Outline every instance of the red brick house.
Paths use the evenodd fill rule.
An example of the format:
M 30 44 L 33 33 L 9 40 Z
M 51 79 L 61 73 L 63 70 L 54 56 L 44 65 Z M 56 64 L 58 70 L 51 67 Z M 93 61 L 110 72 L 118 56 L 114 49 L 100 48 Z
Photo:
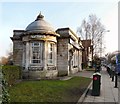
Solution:
M 81 40 L 82 42 L 82 46 L 83 44 L 84 49 L 82 53 L 82 62 L 83 66 L 91 66 L 92 64 L 91 65 L 93 54 L 93 50 L 92 52 L 93 48 L 92 43 L 90 39 L 88 40 Z

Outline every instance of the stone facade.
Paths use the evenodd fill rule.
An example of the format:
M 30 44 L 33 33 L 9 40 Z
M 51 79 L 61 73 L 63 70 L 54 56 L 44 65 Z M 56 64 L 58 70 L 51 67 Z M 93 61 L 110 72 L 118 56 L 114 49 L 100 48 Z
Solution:
M 60 37 L 58 37 L 58 41 L 57 45 L 58 49 L 57 54 L 57 66 L 59 74 L 60 75 L 68 75 L 72 73 L 75 73 L 81 70 L 82 51 L 81 52 L 82 48 L 82 45 L 80 45 L 79 39 L 73 32 L 70 28 L 60 28 L 62 29 L 58 29 L 56 32 L 60 34 Z
M 69 72 L 68 68 L 69 70 L 68 66 L 69 62 L 68 61 L 68 39 L 58 39 L 58 41 L 57 48 L 58 46 L 57 53 L 57 68 L 59 71 L 59 75 L 68 75 L 69 73 Z M 63 60 L 64 60 L 64 61 L 63 62 Z
M 43 17 L 41 14 L 39 14 L 36 20 L 29 25 L 27 27 L 25 30 L 13 30 L 14 34 L 11 38 L 13 42 L 13 53 L 14 59 L 13 57 L 14 63 L 14 65 L 18 65 L 22 67 L 23 69 L 23 78 L 31 78 L 29 79 L 35 78 L 39 79 L 40 78 L 44 78 L 48 77 L 50 78 L 55 77 L 59 75 L 60 76 L 68 75 L 74 73 L 75 73 L 81 70 L 82 54 L 82 48 L 83 48 L 80 40 L 74 32 L 69 28 L 64 28 L 58 29 L 55 31 L 50 24 L 43 20 L 44 15 Z
M 20 65 L 21 67 L 22 63 L 22 58 L 23 50 L 22 46 L 23 48 L 23 43 L 22 43 L 20 35 L 23 31 L 21 30 L 16 30 L 18 31 L 13 31 L 14 33 L 13 32 L 13 37 L 10 38 L 13 40 L 13 60 L 15 65 Z

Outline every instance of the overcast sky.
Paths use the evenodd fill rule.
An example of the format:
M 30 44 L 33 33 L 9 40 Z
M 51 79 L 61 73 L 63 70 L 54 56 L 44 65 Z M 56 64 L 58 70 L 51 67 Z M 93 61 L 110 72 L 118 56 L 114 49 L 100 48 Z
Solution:
M 4 0 L 4 2 L 1 2 L 0 5 L 0 30 L 0 57 L 3 56 L 7 55 L 7 50 L 8 52 L 12 43 L 11 39 L 9 38 L 13 36 L 13 30 L 19 30 L 17 29 L 23 30 L 32 22 L 36 19 L 37 15 L 41 12 L 45 17 L 44 19 L 50 23 L 51 24 L 52 24 L 55 29 L 65 27 L 70 27 L 76 34 L 77 27 L 79 27 L 80 26 L 83 19 L 85 18 L 87 19 L 90 14 L 96 14 L 97 17 L 101 19 L 101 23 L 105 26 L 106 30 L 110 30 L 110 32 L 105 34 L 105 36 L 106 52 L 104 53 L 116 51 L 118 48 L 118 4 L 117 0 L 110 0 L 106 2 L 105 2 L 102 0 L 100 1 L 102 2 L 90 2 L 89 0 L 85 0 L 85 2 L 79 1 L 81 2 L 69 2 L 71 1 L 63 2 L 46 2 L 48 1 L 42 2 L 32 2 L 34 1 L 30 2 L 7 2 L 10 0 Z M 16 0 L 12 0 L 14 1 Z

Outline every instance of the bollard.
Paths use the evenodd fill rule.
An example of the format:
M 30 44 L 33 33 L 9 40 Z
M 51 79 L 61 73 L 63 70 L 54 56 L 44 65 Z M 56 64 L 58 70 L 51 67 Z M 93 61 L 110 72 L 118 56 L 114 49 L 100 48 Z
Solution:
M 112 72 L 112 83 L 114 80 L 114 78 L 115 74 L 114 76 L 115 72 L 113 70 Z
M 115 74 L 115 87 L 113 88 L 118 88 L 117 85 L 117 80 L 118 78 L 116 72 Z
M 113 73 L 112 69 L 108 69 L 110 70 L 110 79 L 111 77 L 112 79 Z
M 111 70 L 108 66 L 107 68 L 107 71 L 111 79 Z
M 92 96 L 99 96 L 100 95 L 101 83 L 101 74 L 98 72 L 97 72 L 93 74 L 93 79 L 92 92 Z
M 114 74 L 112 77 L 112 82 L 114 82 Z

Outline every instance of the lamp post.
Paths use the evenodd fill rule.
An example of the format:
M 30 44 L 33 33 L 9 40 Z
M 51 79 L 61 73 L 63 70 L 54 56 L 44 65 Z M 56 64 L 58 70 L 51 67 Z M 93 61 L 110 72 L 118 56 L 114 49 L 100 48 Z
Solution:
M 100 52 L 100 57 L 102 57 L 103 45 L 102 46 L 103 42 L 102 43 L 103 39 L 103 33 L 108 32 L 110 32 L 110 30 L 104 30 L 106 31 L 102 31 L 101 34 L 101 41 L 100 46 L 101 44 L 100 49 L 101 47 Z

